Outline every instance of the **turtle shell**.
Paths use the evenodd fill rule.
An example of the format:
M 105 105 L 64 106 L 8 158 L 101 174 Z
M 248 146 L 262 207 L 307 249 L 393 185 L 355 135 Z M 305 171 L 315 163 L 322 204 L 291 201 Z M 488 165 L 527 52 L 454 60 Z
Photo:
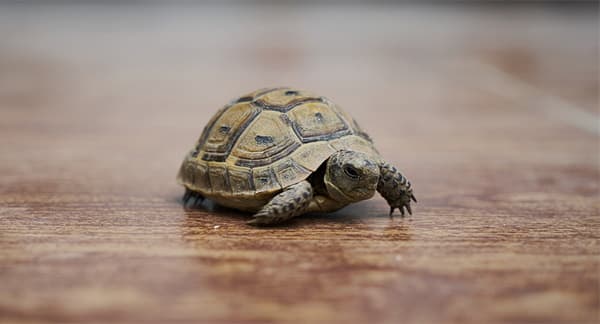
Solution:
M 368 135 L 364 133 L 351 117 L 326 98 L 303 91 L 287 88 L 271 88 L 258 90 L 234 100 L 217 112 L 208 123 L 195 146 L 185 157 L 178 175 L 178 182 L 191 190 L 196 191 L 224 206 L 251 211 L 256 211 L 284 188 L 304 180 L 313 172 L 334 152 L 345 149 L 363 152 L 379 159 L 379 155 Z

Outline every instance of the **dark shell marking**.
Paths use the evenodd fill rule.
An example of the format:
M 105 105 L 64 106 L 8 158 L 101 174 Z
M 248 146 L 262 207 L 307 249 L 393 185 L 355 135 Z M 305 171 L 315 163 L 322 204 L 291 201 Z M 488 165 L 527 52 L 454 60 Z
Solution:
M 273 137 L 271 136 L 265 136 L 257 135 L 255 138 L 256 143 L 260 145 L 264 145 L 268 144 L 273 143 Z

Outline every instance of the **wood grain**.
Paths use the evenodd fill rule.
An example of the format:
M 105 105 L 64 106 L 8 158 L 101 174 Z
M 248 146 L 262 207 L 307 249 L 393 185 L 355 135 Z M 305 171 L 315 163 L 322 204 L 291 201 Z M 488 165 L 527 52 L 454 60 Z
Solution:
M 582 6 L 464 6 L 283 7 L 149 7 L 88 5 L 0 6 L 0 321 L 8 323 L 51 322 L 144 322 L 453 323 L 531 322 L 592 323 L 600 320 L 600 198 L 598 106 L 598 4 Z M 183 209 L 175 177 L 179 164 L 212 114 L 230 99 L 261 86 L 288 85 L 324 94 L 348 110 L 374 138 L 381 153 L 408 176 L 419 200 L 413 217 L 388 219 L 386 202 L 378 197 L 330 215 L 303 216 L 282 227 L 259 229 L 245 225 L 248 215 L 208 204 L 198 209 Z

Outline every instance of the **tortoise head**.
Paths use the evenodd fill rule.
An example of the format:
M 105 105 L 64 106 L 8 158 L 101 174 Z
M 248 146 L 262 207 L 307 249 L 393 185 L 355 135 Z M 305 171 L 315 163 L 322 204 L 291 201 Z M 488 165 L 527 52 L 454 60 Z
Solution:
M 334 200 L 345 203 L 351 203 L 371 198 L 375 194 L 380 172 L 380 170 L 375 160 L 368 155 L 359 152 L 342 150 L 331 155 L 327 163 L 326 171 L 324 180 L 329 196 Z

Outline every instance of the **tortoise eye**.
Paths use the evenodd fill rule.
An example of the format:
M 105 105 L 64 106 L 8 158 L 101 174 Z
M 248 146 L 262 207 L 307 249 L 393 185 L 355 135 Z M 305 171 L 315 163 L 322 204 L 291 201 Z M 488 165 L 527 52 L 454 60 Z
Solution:
M 355 168 L 349 165 L 347 165 L 343 167 L 344 173 L 348 176 L 355 179 L 358 178 L 359 178 L 360 174 L 358 170 Z

